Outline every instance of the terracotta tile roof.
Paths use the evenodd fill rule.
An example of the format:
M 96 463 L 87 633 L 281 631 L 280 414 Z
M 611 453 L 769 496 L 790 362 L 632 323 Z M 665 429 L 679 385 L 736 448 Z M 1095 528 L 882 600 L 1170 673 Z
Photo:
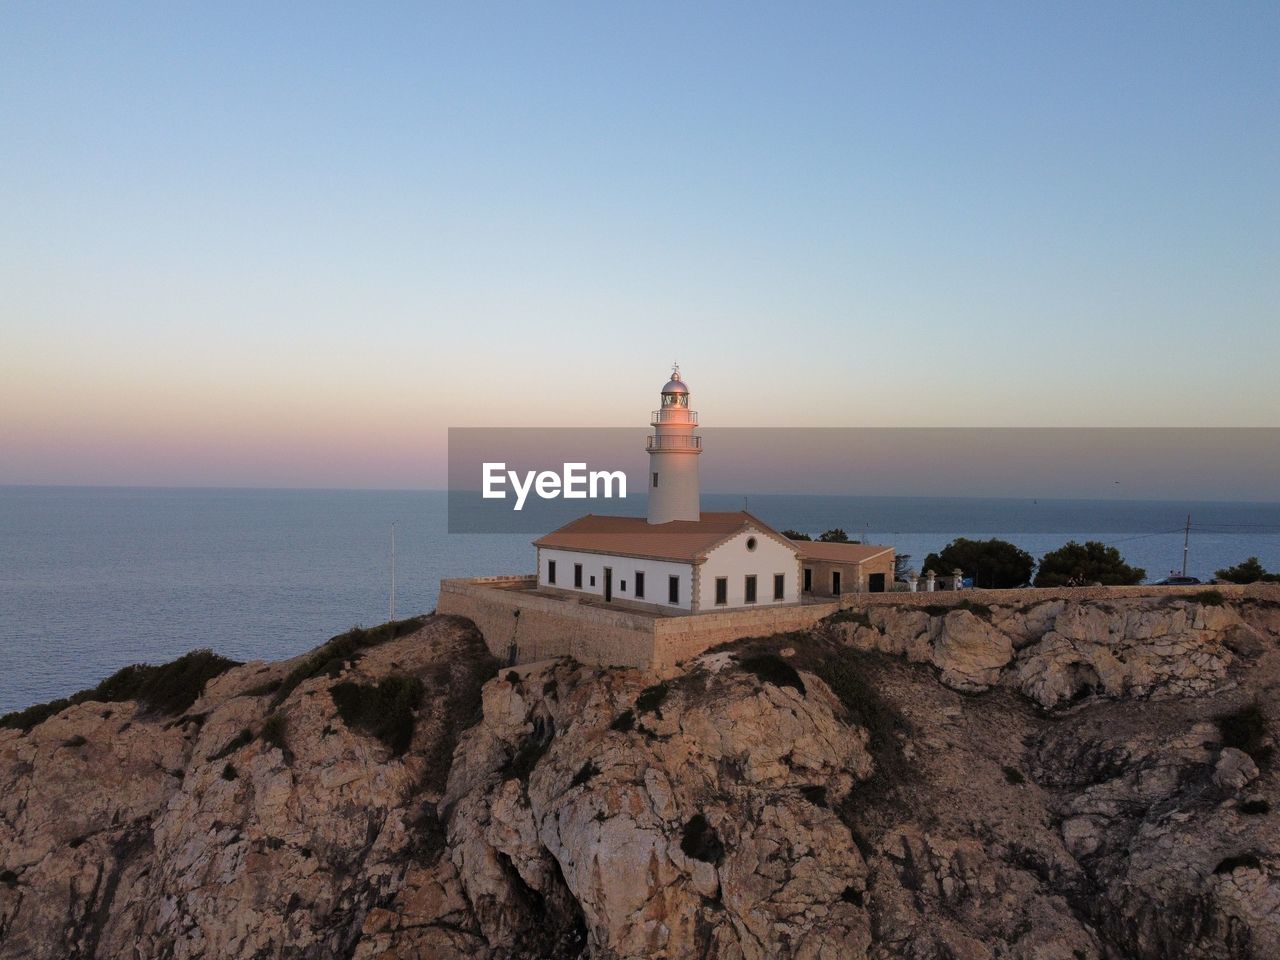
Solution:
M 880 545 L 811 541 L 792 541 L 802 558 L 832 562 L 857 563 L 867 561 L 893 551 L 893 547 Z
M 533 541 L 535 546 L 595 553 L 689 562 L 699 562 L 717 545 L 745 528 L 750 527 L 785 544 L 797 546 L 759 519 L 744 511 L 728 512 L 703 512 L 699 521 L 675 521 L 651 526 L 644 517 L 587 515 Z

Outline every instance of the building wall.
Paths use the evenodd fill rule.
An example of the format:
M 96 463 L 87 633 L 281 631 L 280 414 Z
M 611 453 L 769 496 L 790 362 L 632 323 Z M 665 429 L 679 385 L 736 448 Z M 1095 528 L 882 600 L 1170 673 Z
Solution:
M 613 593 L 616 600 L 635 601 L 635 572 L 645 572 L 645 604 L 689 612 L 692 608 L 694 578 L 692 565 L 668 561 L 642 559 L 543 547 L 538 549 L 538 581 L 540 586 L 553 586 L 559 590 L 585 593 L 604 598 L 604 567 L 611 567 L 613 571 Z M 680 581 L 678 605 L 668 603 L 668 576 L 677 576 Z M 580 592 L 573 587 L 573 570 L 576 563 L 583 565 L 583 585 Z M 557 564 L 557 579 L 554 585 L 548 584 L 548 564 L 551 560 Z M 595 585 L 590 583 L 594 575 Z
M 894 580 L 894 555 L 892 551 L 886 554 L 858 564 L 812 559 L 801 560 L 801 577 L 805 568 L 812 570 L 814 596 L 827 597 L 832 596 L 832 571 L 841 571 L 841 593 L 860 593 L 868 591 L 870 574 L 880 573 L 885 575 L 885 591 L 892 591 Z
M 747 529 L 711 550 L 698 573 L 698 611 L 707 612 L 748 606 L 745 600 L 745 578 L 749 573 L 757 576 L 757 600 L 752 606 L 768 606 L 799 602 L 799 566 L 793 549 L 762 533 Z M 715 581 L 719 576 L 727 579 L 727 603 L 723 608 L 715 605 Z M 773 576 L 778 573 L 785 575 L 785 591 L 783 601 L 773 600 Z M 755 538 L 755 550 L 749 550 L 746 543 Z

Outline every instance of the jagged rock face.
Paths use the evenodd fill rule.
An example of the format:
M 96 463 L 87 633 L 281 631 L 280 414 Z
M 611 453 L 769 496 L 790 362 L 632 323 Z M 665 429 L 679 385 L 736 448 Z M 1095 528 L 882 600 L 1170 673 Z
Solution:
M 1201 695 L 1221 686 L 1237 653 L 1255 657 L 1265 648 L 1260 631 L 1243 620 L 1236 608 L 1183 601 L 1130 600 L 1111 603 L 1073 603 L 1058 599 L 1018 609 L 996 607 L 978 614 L 962 608 L 933 614 L 911 608 L 873 607 L 869 613 L 870 625 L 843 624 L 837 629 L 854 648 L 906 655 L 912 661 L 933 663 L 943 683 L 955 689 L 974 693 L 1002 683 L 1012 684 L 1045 709 L 1054 709 L 1091 695 L 1138 698 Z
M 661 687 L 636 671 L 590 668 L 564 661 L 498 671 L 466 622 L 433 617 L 419 633 L 373 647 L 334 676 L 316 674 L 273 705 L 261 690 L 300 662 L 239 667 L 216 678 L 184 718 L 149 718 L 134 704 L 81 703 L 24 733 L 0 729 L 0 958 L 106 957 L 607 958 L 757 957 L 1069 960 L 1280 957 L 1280 827 L 1276 816 L 1275 691 L 1280 689 L 1279 619 L 1271 608 L 1072 604 L 1059 601 L 1019 611 L 877 609 L 866 624 L 743 643 L 705 656 Z M 403 757 L 340 719 L 331 688 L 346 679 L 371 683 L 394 673 L 420 677 L 428 690 Z M 1023 684 L 1023 667 L 1036 659 L 1103 666 L 1089 698 L 1059 679 Z M 1171 650 L 1187 643 L 1215 659 L 1192 677 Z M 288 722 L 279 746 L 267 741 L 264 720 L 273 709 Z M 1106 655 L 1128 679 L 1108 686 Z
M 870 939 L 866 914 L 852 900 L 865 888 L 865 867 L 848 830 L 830 808 L 872 771 L 863 731 L 837 719 L 842 708 L 816 677 L 803 677 L 804 690 L 761 682 L 722 658 L 703 663 L 690 675 L 645 693 L 646 677 L 636 672 L 591 673 L 563 664 L 511 673 L 485 687 L 484 721 L 462 741 L 444 803 L 449 810 L 449 862 L 443 873 L 458 878 L 486 942 L 493 945 L 568 935 L 528 909 L 529 903 L 569 904 L 550 913 L 564 927 L 580 923 L 593 956 L 855 956 L 865 953 Z M 427 955 L 411 929 L 383 939 L 377 946 Z M 700 817 L 706 828 L 689 832 Z
M 349 950 L 359 935 L 359 922 L 371 905 L 397 888 L 412 846 L 412 828 L 436 759 L 435 745 L 447 732 L 453 691 L 467 687 L 466 665 L 488 659 L 480 637 L 450 618 L 438 618 L 411 638 L 370 650 L 338 679 L 376 678 L 395 667 L 430 680 L 412 750 L 402 760 L 390 758 L 386 747 L 338 721 L 327 690 L 336 680 L 324 676 L 301 684 L 278 709 L 287 722 L 286 748 L 235 739 L 241 730 L 259 731 L 270 708 L 271 695 L 250 692 L 280 678 L 297 662 L 245 665 L 216 678 L 186 716 L 175 719 L 146 716 L 135 703 L 85 703 L 65 711 L 26 733 L 0 729 L 0 868 L 11 871 L 12 883 L 0 885 L 0 958 L 334 956 Z

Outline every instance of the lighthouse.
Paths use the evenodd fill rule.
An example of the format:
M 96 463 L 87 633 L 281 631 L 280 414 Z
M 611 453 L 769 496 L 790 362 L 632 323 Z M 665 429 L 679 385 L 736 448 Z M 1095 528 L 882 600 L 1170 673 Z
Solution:
M 654 432 L 648 436 L 646 447 L 650 457 L 648 511 L 648 524 L 661 524 L 673 521 L 699 521 L 700 517 L 698 458 L 701 452 L 701 437 L 694 434 L 698 421 L 697 414 L 689 408 L 689 390 L 681 378 L 678 365 L 673 365 L 672 377 L 661 390 L 661 407 L 653 412 L 651 422 Z

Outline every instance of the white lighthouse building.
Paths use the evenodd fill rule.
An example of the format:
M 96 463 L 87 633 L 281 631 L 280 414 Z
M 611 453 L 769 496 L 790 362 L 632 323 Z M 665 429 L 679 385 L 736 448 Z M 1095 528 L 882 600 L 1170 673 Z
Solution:
M 544 594 L 676 614 L 799 603 L 804 595 L 831 596 L 850 590 L 885 589 L 886 576 L 892 577 L 892 548 L 850 544 L 794 542 L 747 511 L 701 512 L 698 467 L 703 439 L 695 433 L 698 417 L 689 407 L 690 391 L 676 367 L 661 392 L 661 406 L 650 416 L 653 433 L 648 436 L 649 473 L 647 517 L 586 515 L 534 541 L 537 552 L 537 589 Z
M 689 408 L 689 391 L 680 375 L 679 366 L 675 365 L 669 382 L 661 389 L 661 407 L 653 412 L 651 422 L 654 432 L 647 440 L 650 467 L 647 521 L 651 524 L 664 524 L 673 520 L 696 521 L 701 518 L 699 489 L 698 460 L 701 453 L 701 437 L 694 434 L 697 424 L 697 414 Z

